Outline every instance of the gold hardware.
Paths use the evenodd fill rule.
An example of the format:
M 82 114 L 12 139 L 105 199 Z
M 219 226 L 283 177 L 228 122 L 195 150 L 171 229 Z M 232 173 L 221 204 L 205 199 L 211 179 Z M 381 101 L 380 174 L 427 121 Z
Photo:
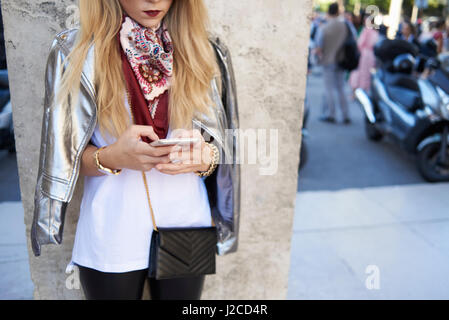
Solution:
M 147 181 L 146 176 L 144 171 L 142 171 L 142 174 L 146 190 L 146 192 L 150 209 L 152 218 L 153 228 L 156 231 L 158 231 L 155 220 L 153 209 L 151 203 L 150 198 Z
M 114 169 L 114 170 L 103 166 L 100 162 L 99 159 L 99 152 L 107 147 L 105 146 L 102 147 L 97 149 L 94 154 L 95 159 L 96 163 L 97 169 L 101 171 L 107 172 L 112 174 L 117 175 L 121 173 L 122 169 Z
M 219 152 L 218 148 L 214 145 L 206 142 L 211 148 L 213 152 L 213 158 L 208 170 L 207 171 L 199 172 L 195 172 L 196 174 L 197 175 L 201 177 L 206 177 L 211 175 L 215 170 L 218 165 L 219 159 Z

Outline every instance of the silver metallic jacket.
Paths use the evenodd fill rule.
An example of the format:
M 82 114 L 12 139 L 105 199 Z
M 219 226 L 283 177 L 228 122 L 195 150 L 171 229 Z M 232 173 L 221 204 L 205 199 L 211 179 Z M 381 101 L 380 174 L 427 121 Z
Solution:
M 78 29 L 63 30 L 53 40 L 47 62 L 45 76 L 45 99 L 42 126 L 39 167 L 34 200 L 34 216 L 31 231 L 32 248 L 35 256 L 39 256 L 43 244 L 62 244 L 64 221 L 67 205 L 71 201 L 80 170 L 82 155 L 91 138 L 97 122 L 97 113 L 94 82 L 94 44 L 90 48 L 83 69 L 78 103 L 65 108 L 55 102 L 55 95 L 61 84 L 61 77 L 67 65 L 62 61 L 70 52 L 74 45 Z M 218 232 L 218 254 L 223 255 L 237 250 L 240 204 L 240 167 L 235 162 L 237 149 L 235 136 L 225 129 L 237 129 L 239 124 L 235 85 L 231 59 L 227 49 L 218 38 L 209 39 L 214 48 L 221 71 L 221 94 L 217 87 L 217 78 L 211 82 L 212 112 L 213 116 L 196 115 L 192 121 L 193 127 L 201 131 L 206 140 L 216 145 L 220 151 L 220 163 L 214 173 L 205 179 L 205 183 L 212 213 Z

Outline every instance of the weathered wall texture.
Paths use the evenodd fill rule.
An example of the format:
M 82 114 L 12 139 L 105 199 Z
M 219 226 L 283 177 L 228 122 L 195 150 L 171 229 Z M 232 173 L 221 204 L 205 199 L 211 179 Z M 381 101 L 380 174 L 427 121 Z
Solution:
M 243 129 L 253 128 L 278 129 L 279 149 L 279 162 L 277 174 L 269 176 L 260 175 L 259 170 L 263 165 L 243 165 L 242 170 L 242 209 L 240 233 L 239 252 L 219 259 L 218 274 L 209 278 L 205 298 L 231 299 L 286 299 L 287 285 L 290 257 L 290 241 L 292 228 L 294 201 L 297 185 L 297 171 L 300 137 L 300 110 L 303 106 L 309 37 L 309 18 L 312 6 L 312 0 L 267 0 L 223 1 L 209 0 L 208 3 L 214 32 L 224 39 L 231 50 L 238 89 L 241 125 Z
M 297 169 L 300 138 L 300 122 L 305 92 L 306 61 L 312 0 L 248 0 L 244 1 L 232 0 L 223 1 L 207 0 L 210 11 L 213 32 L 219 35 L 231 50 L 235 69 L 239 98 L 241 128 L 278 129 L 279 149 L 278 171 L 275 175 L 267 176 L 259 175 L 260 163 L 242 165 L 242 207 L 240 233 L 240 244 L 238 252 L 218 259 L 217 274 L 207 278 L 203 299 L 286 299 L 294 203 L 297 183 Z M 2 4 L 14 116 L 21 190 L 25 215 L 26 232 L 28 238 L 32 219 L 33 199 L 38 163 L 44 88 L 43 78 L 48 51 L 53 35 L 66 27 L 66 21 L 72 13 L 69 6 L 77 1 L 2 0 Z M 82 196 L 82 180 L 80 178 L 74 198 L 69 205 L 64 234 L 64 240 L 62 246 L 44 246 L 41 257 L 34 258 L 29 244 L 30 263 L 36 299 L 78 299 L 83 297 L 81 290 L 68 290 L 66 284 L 70 279 L 63 271 L 70 259 L 80 200 Z

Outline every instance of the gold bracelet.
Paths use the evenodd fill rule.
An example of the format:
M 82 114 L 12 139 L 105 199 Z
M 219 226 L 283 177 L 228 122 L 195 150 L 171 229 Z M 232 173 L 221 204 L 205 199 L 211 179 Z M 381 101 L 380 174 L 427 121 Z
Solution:
M 122 170 L 123 169 L 114 169 L 114 170 L 103 166 L 100 162 L 99 159 L 99 152 L 103 149 L 107 147 L 105 146 L 100 148 L 99 148 L 95 151 L 94 155 L 96 163 L 97 168 L 100 172 L 113 174 L 116 175 L 120 174 Z
M 218 165 L 219 161 L 219 152 L 218 148 L 214 145 L 210 143 L 205 143 L 208 145 L 212 148 L 213 152 L 213 158 L 209 168 L 207 171 L 202 171 L 194 172 L 200 177 L 206 177 L 211 175 L 215 170 Z

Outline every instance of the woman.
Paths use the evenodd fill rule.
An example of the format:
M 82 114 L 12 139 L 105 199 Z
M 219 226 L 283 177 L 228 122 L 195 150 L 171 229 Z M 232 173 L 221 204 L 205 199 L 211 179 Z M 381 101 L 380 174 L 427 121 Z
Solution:
M 409 21 L 408 22 L 407 20 L 402 23 L 401 34 L 400 38 L 409 42 L 413 44 L 418 48 L 420 48 L 420 46 L 416 36 L 416 29 L 414 25 Z
M 69 270 L 75 265 L 79 266 L 81 283 L 87 299 L 140 299 L 148 269 L 150 242 L 153 226 L 142 173 L 146 177 L 157 226 L 168 227 L 210 226 L 214 222 L 218 231 L 218 254 L 236 251 L 239 213 L 240 172 L 234 162 L 236 145 L 228 142 L 224 130 L 238 128 L 237 108 L 231 61 L 225 48 L 217 41 L 209 41 L 206 30 L 207 12 L 202 0 L 80 0 L 80 29 L 64 31 L 55 38 L 47 63 L 46 80 L 46 109 L 43 125 L 40 164 L 35 199 L 35 209 L 32 230 L 32 244 L 35 255 L 40 255 L 40 244 L 61 243 L 65 209 L 73 194 L 78 174 L 84 175 L 84 191 Z M 150 294 L 153 299 L 200 299 L 204 276 L 165 280 L 150 279 Z M 147 143 L 161 138 L 196 137 L 197 142 L 186 147 L 173 146 L 153 147 Z M 202 131 L 210 135 L 211 142 L 205 142 Z M 218 153 L 220 161 L 216 163 Z
M 353 91 L 358 88 L 361 88 L 368 91 L 370 88 L 370 84 L 371 78 L 370 72 L 371 68 L 375 67 L 374 47 L 378 40 L 379 36 L 378 31 L 374 29 L 368 24 L 372 23 L 368 17 L 365 21 L 365 27 L 359 37 L 358 42 L 358 46 L 360 53 L 360 58 L 358 68 L 352 72 L 350 76 L 349 83 L 353 90 Z

